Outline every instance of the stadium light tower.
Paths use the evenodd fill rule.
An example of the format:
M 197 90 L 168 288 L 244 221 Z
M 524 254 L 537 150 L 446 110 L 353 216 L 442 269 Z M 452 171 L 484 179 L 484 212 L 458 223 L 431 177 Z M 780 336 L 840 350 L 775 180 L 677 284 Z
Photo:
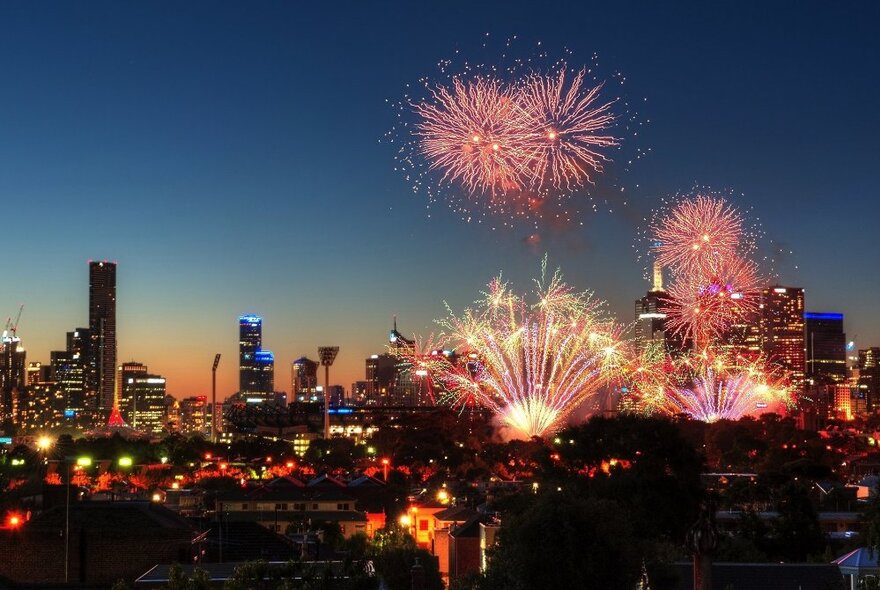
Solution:
M 339 351 L 339 346 L 333 347 L 319 347 L 318 352 L 321 364 L 325 369 L 324 407 L 324 436 L 325 440 L 329 440 L 330 436 L 329 407 L 329 398 L 330 394 L 329 385 L 329 368 L 333 363 Z
M 216 443 L 216 423 L 217 419 L 216 412 L 216 374 L 221 356 L 221 353 L 216 353 L 212 368 L 212 402 L 210 417 L 211 415 L 211 422 L 210 439 L 212 443 Z

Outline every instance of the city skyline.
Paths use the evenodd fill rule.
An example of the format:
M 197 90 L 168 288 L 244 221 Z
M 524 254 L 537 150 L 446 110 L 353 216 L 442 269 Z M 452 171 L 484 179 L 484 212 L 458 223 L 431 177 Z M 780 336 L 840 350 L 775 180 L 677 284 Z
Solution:
M 0 96 L 0 189 L 22 220 L 37 220 L 19 232 L 0 268 L 8 279 L 0 296 L 0 312 L 12 316 L 25 303 L 20 333 L 30 361 L 49 362 L 49 351 L 64 349 L 64 333 L 87 324 L 87 259 L 116 259 L 118 267 L 118 361 L 139 360 L 168 378 L 169 391 L 179 397 L 209 392 L 212 355 L 223 353 L 218 373 L 218 398 L 237 391 L 237 317 L 251 311 L 265 318 L 265 340 L 276 354 L 276 389 L 288 389 L 290 362 L 304 355 L 315 359 L 318 345 L 340 345 L 332 380 L 347 387 L 363 377 L 365 357 L 383 351 L 392 316 L 398 315 L 402 332 L 425 335 L 438 329 L 431 321 L 444 315 L 444 301 L 459 310 L 499 271 L 524 288 L 545 251 L 573 285 L 594 290 L 621 321 L 632 321 L 632 304 L 648 287 L 630 244 L 659 197 L 700 184 L 734 189 L 779 247 L 795 253 L 778 267 L 780 284 L 805 288 L 807 311 L 845 313 L 847 333 L 859 349 L 880 344 L 880 322 L 870 302 L 880 283 L 866 264 L 873 247 L 871 221 L 878 218 L 871 146 L 880 126 L 870 103 L 879 82 L 863 73 L 878 42 L 869 32 L 870 19 L 842 11 L 833 19 L 816 19 L 819 4 L 803 5 L 798 13 L 729 4 L 724 11 L 643 6 L 636 16 L 615 7 L 541 10 L 514 3 L 501 16 L 477 6 L 463 25 L 463 4 L 440 10 L 416 6 L 389 19 L 362 6 L 338 15 L 277 5 L 249 15 L 249 31 L 237 30 L 242 11 L 227 3 L 209 14 L 194 7 L 149 10 L 108 5 L 101 26 L 73 7 L 46 10 L 4 7 L 0 59 L 17 83 Z M 626 74 L 630 100 L 647 99 L 638 112 L 651 122 L 642 134 L 652 153 L 626 176 L 631 208 L 585 216 L 583 231 L 548 234 L 537 247 L 519 233 L 463 223 L 443 207 L 430 208 L 393 172 L 392 148 L 377 143 L 394 118 L 384 101 L 399 99 L 408 84 L 433 71 L 435 62 L 457 51 L 477 51 L 486 31 L 497 41 L 518 33 L 526 44 L 541 40 L 568 47 L 585 62 L 595 50 L 605 68 Z M 285 27 L 304 18 L 319 19 L 324 27 L 295 36 Z M 99 232 L 93 227 L 99 211 L 106 218 Z M 437 27 L 419 27 L 427 18 Z

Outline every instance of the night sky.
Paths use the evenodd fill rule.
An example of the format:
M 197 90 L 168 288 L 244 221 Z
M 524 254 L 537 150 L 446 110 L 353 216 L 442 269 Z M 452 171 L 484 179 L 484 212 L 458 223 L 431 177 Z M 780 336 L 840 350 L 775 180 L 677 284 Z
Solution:
M 880 167 L 879 3 L 653 2 L 558 3 L 518 2 L 345 3 L 6 2 L 0 5 L 0 185 L 4 228 L 0 312 L 4 318 L 26 304 L 19 331 L 31 361 L 48 361 L 48 351 L 64 348 L 64 332 L 87 324 L 87 260 L 118 260 L 119 361 L 135 359 L 169 378 L 169 392 L 179 396 L 209 392 L 212 355 L 222 352 L 218 390 L 224 397 L 237 389 L 237 316 L 248 311 L 264 316 L 264 345 L 276 354 L 276 389 L 289 390 L 289 361 L 327 343 L 342 347 L 332 379 L 348 387 L 363 376 L 363 357 L 382 350 L 394 313 L 403 332 L 428 335 L 445 302 L 461 310 L 498 271 L 525 288 L 545 252 L 576 287 L 593 289 L 624 321 L 632 320 L 632 302 L 648 288 L 632 247 L 639 222 L 662 196 L 700 184 L 744 194 L 736 202 L 759 217 L 769 239 L 791 251 L 777 266 L 780 283 L 806 288 L 807 310 L 845 312 L 847 335 L 860 347 L 880 344 L 877 174 Z M 598 52 L 602 68 L 626 74 L 625 92 L 646 122 L 638 143 L 653 152 L 625 174 L 630 210 L 588 215 L 582 230 L 546 236 L 538 249 L 523 244 L 523 233 L 464 223 L 451 210 L 432 208 L 393 169 L 393 147 L 379 141 L 395 120 L 392 101 L 454 51 L 478 53 L 486 32 L 495 43 L 517 34 L 524 54 L 540 40 L 551 50 L 572 49 L 574 65 Z

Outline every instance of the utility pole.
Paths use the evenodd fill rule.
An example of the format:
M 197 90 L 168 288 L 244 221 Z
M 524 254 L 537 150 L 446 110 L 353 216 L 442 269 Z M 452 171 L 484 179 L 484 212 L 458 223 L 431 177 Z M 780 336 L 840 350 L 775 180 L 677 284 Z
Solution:
M 212 443 L 216 443 L 216 423 L 217 419 L 216 412 L 216 374 L 219 363 L 222 354 L 218 353 L 215 356 L 212 368 L 212 395 L 211 418 L 211 423 L 210 438 Z
M 329 408 L 330 387 L 329 376 L 329 368 L 333 363 L 339 351 L 339 346 L 333 347 L 319 347 L 318 352 L 321 364 L 325 369 L 324 405 L 324 439 L 329 441 L 330 437 Z

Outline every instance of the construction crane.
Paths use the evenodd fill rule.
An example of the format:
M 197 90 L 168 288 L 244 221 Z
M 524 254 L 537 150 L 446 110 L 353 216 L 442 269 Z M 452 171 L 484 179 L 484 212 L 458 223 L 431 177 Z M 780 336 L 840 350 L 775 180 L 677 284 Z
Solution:
M 16 337 L 18 327 L 24 307 L 23 303 L 19 308 L 19 309 L 14 322 L 12 321 L 12 317 L 8 317 L 6 321 L 5 328 L 2 336 L 5 340 L 7 338 L 9 333 L 11 332 L 11 339 L 15 339 Z
M 9 329 L 12 333 L 13 338 L 15 338 L 17 333 L 18 326 L 20 321 L 24 306 L 24 304 L 21 304 L 17 313 L 15 321 Z

